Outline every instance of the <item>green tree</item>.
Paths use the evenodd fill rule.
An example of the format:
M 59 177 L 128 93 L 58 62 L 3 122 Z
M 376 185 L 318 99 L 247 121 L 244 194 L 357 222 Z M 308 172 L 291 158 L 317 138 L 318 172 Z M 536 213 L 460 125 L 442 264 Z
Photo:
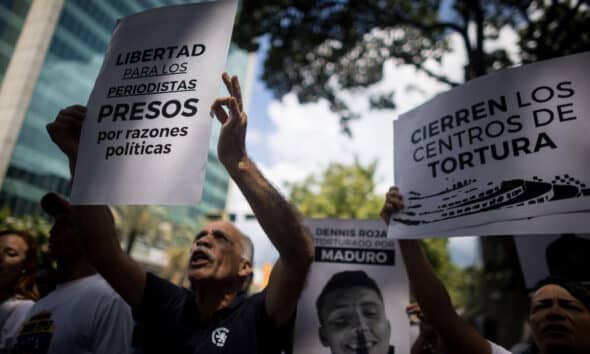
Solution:
M 7 208 L 0 209 L 0 230 L 11 229 L 24 231 L 30 233 L 37 242 L 39 250 L 46 253 L 49 237 L 49 232 L 51 228 L 51 223 L 46 219 L 40 216 L 25 216 L 19 217 L 11 215 L 11 211 Z
M 537 0 L 456 0 L 452 2 L 437 0 L 341 0 L 244 0 L 233 38 L 242 47 L 248 50 L 257 50 L 263 37 L 268 40 L 269 46 L 261 78 L 277 98 L 293 91 L 301 103 L 314 102 L 322 98 L 328 101 L 332 110 L 339 114 L 344 131 L 350 134 L 347 123 L 359 115 L 339 97 L 338 91 L 368 87 L 383 79 L 383 64 L 391 59 L 400 64 L 408 64 L 438 80 L 451 86 L 460 84 L 444 74 L 424 65 L 428 58 L 440 62 L 443 56 L 453 50 L 449 45 L 449 34 L 458 34 L 466 54 L 465 81 L 514 64 L 505 48 L 487 45 L 498 38 L 501 29 L 510 28 L 517 31 L 523 63 L 530 62 L 567 54 L 590 50 L 590 11 L 586 0 L 551 1 Z M 382 92 L 368 98 L 373 108 L 394 108 L 393 92 Z
M 190 246 L 194 239 L 197 230 L 193 225 L 183 224 L 178 224 L 174 223 L 169 230 L 171 243 L 166 251 L 168 258 L 168 262 L 166 266 L 160 274 L 164 278 L 169 280 L 177 284 L 182 284 L 187 285 L 187 280 L 186 273 L 190 255 Z M 201 222 L 197 224 L 204 224 Z
M 377 165 L 375 161 L 366 167 L 355 161 L 353 165 L 348 166 L 340 163 L 332 163 L 322 172 L 320 177 L 313 175 L 309 176 L 302 182 L 289 185 L 290 189 L 290 199 L 299 209 L 305 215 L 309 217 L 326 218 L 334 217 L 345 218 L 378 218 L 379 212 L 382 205 L 382 197 L 374 194 L 375 184 L 373 180 Z
M 121 238 L 124 243 L 124 247 L 127 254 L 131 254 L 136 241 L 140 238 L 150 245 L 156 245 L 164 240 L 163 235 L 167 235 L 166 230 L 162 229 L 167 227 L 165 223 L 167 213 L 164 208 L 157 206 L 119 206 L 112 209 L 116 223 L 118 232 Z
M 4 230 L 8 229 L 24 231 L 30 233 L 37 243 L 38 249 L 39 262 L 44 265 L 51 264 L 52 261 L 48 251 L 49 232 L 52 226 L 52 224 L 46 219 L 40 216 L 13 216 L 9 208 L 6 207 L 0 210 L 0 230 Z
M 446 286 L 454 305 L 469 313 L 472 312 L 473 303 L 469 300 L 473 294 L 472 288 L 476 285 L 466 271 L 457 266 L 451 259 L 448 248 L 449 240 L 445 238 L 429 238 L 422 241 L 426 254 L 437 275 Z M 471 271 L 478 272 L 474 267 Z
M 377 166 L 376 161 L 365 166 L 356 161 L 351 165 L 332 163 L 319 176 L 309 175 L 303 182 L 290 184 L 290 200 L 306 217 L 319 218 L 339 218 L 378 219 L 384 196 L 375 194 L 375 173 Z M 464 293 L 468 287 L 461 269 L 451 261 L 448 249 L 448 239 L 428 239 L 423 242 L 428 257 L 438 275 L 447 286 L 455 304 L 463 307 L 466 303 L 466 297 Z

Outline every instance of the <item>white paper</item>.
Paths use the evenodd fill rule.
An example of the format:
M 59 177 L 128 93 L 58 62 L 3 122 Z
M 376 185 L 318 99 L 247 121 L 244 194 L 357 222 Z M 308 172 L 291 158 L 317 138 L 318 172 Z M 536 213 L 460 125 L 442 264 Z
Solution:
M 199 202 L 204 181 L 212 119 L 208 113 L 218 91 L 228 51 L 237 4 L 235 0 L 220 1 L 164 7 L 145 11 L 122 19 L 116 26 L 100 72 L 89 100 L 87 116 L 83 126 L 71 198 L 77 204 L 195 204 Z
M 487 235 L 484 224 L 590 210 L 590 141 L 587 137 L 590 130 L 590 66 L 590 52 L 502 71 L 472 81 L 438 96 L 429 102 L 401 116 L 394 124 L 395 183 L 403 193 L 406 209 L 396 216 L 392 232 L 399 237 L 416 237 L 441 234 L 440 232 L 481 225 L 482 235 Z M 520 234 L 522 230 L 506 227 L 499 234 Z M 542 229 L 532 233 L 545 233 Z
M 398 236 L 394 220 L 390 224 L 388 232 L 393 237 L 407 239 L 416 239 L 426 237 L 430 238 L 439 237 L 469 236 L 484 235 L 490 236 L 501 235 L 551 235 L 559 233 L 587 233 L 590 228 L 590 212 L 579 212 L 573 213 L 558 214 L 514 220 L 495 222 L 474 226 L 436 231 L 431 234 L 424 235 L 402 236 Z
M 306 285 L 298 304 L 294 336 L 294 354 L 351 352 L 355 346 L 361 352 L 368 352 L 374 354 L 386 354 L 391 345 L 396 353 L 410 353 L 410 332 L 409 321 L 404 309 L 409 303 L 409 286 L 402 259 L 395 240 L 387 237 L 386 227 L 381 220 L 308 219 L 307 223 L 314 236 L 316 250 L 315 257 Z M 361 271 L 376 283 L 382 295 L 385 314 L 367 325 L 364 337 L 366 351 L 362 351 L 354 321 L 359 319 L 346 312 L 339 314 L 347 324 L 337 333 L 328 325 L 324 323 L 325 335 L 329 336 L 332 347 L 322 344 L 320 337 L 320 323 L 316 301 L 329 280 L 333 275 L 344 271 Z M 344 300 L 342 305 L 353 307 L 352 302 Z M 348 287 L 342 293 L 344 299 Z M 338 351 L 330 348 L 342 348 Z

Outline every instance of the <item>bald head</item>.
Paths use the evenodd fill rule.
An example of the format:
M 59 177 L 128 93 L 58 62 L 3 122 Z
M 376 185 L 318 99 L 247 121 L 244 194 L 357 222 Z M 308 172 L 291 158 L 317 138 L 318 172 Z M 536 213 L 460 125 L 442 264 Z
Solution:
M 229 235 L 233 237 L 235 241 L 239 244 L 240 249 L 240 253 L 243 259 L 253 263 L 253 257 L 254 247 L 252 242 L 250 238 L 240 231 L 235 225 L 228 221 L 222 220 L 217 220 L 209 223 L 205 226 L 204 230 L 209 229 L 215 229 L 224 230 Z
M 209 223 L 196 235 L 191 252 L 191 256 L 189 264 L 189 277 L 192 281 L 219 280 L 226 284 L 228 280 L 232 283 L 239 280 L 240 288 L 246 291 L 251 282 L 252 274 L 253 245 L 249 238 L 243 234 L 240 230 L 231 223 L 226 221 L 214 221 Z

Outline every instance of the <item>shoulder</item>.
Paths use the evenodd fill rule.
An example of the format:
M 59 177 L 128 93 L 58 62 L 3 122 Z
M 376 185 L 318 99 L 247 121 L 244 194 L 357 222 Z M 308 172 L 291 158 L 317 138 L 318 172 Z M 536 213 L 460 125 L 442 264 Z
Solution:
M 98 274 L 96 274 L 83 279 L 73 288 L 68 291 L 67 296 L 77 300 L 75 306 L 81 310 L 90 311 L 93 309 L 96 311 L 102 312 L 111 307 L 126 309 L 128 305 L 119 295 L 107 282 L 104 278 Z M 62 296 L 66 296 L 66 294 L 62 294 Z
M 294 316 L 283 325 L 279 326 L 275 325 L 268 313 L 265 300 L 267 295 L 266 291 L 262 291 L 248 297 L 245 302 L 248 314 L 244 317 L 251 319 L 248 322 L 252 323 L 256 329 L 255 330 L 260 346 L 260 353 L 279 353 L 283 349 L 290 347 L 292 342 L 292 332 L 294 328 Z
M 137 320 L 176 323 L 187 313 L 193 313 L 197 311 L 194 294 L 191 290 L 181 287 L 150 273 L 147 273 L 144 291 L 141 303 L 132 309 Z
M 502 347 L 490 341 L 488 341 L 490 345 L 491 350 L 491 354 L 511 354 L 509 351 Z
M 32 307 L 35 303 L 34 301 L 30 300 L 12 298 L 5 301 L 0 305 L 0 311 L 7 313 L 5 312 L 11 313 L 17 311 L 26 311 Z
M 264 289 L 263 291 L 250 295 L 246 297 L 246 303 L 252 306 L 263 306 L 265 301 L 266 296 L 266 292 Z
M 248 296 L 244 295 L 243 299 L 240 306 L 238 307 L 240 312 L 246 312 L 249 316 L 253 316 L 257 320 L 266 320 L 268 316 L 266 313 L 266 308 L 265 304 L 266 292 L 262 291 Z
M 264 290 L 248 297 L 245 301 L 246 306 L 244 306 L 249 316 L 253 317 L 253 318 L 260 329 L 270 332 L 280 332 L 288 328 L 292 325 L 292 321 L 288 321 L 285 325 L 280 326 L 276 326 L 273 321 L 270 317 L 267 310 L 266 303 L 267 292 Z
M 153 305 L 157 303 L 181 302 L 187 299 L 194 299 L 194 293 L 190 290 L 176 285 L 151 273 L 148 272 L 146 276 L 146 282 L 144 290 L 143 302 L 142 306 L 148 304 Z
M 35 304 L 35 302 L 31 300 L 15 299 L 11 299 L 4 302 L 0 307 L 0 321 L 6 324 L 12 323 L 14 321 L 22 321 L 28 314 Z
M 265 296 L 263 292 L 250 295 L 240 294 L 232 301 L 228 307 L 219 311 L 220 315 L 220 318 L 226 318 L 232 321 L 238 320 L 247 322 L 251 328 L 257 327 L 267 319 L 265 312 L 264 299 Z
M 11 299 L 6 301 L 1 305 L 0 310 L 0 317 L 5 326 L 15 326 L 22 322 L 36 302 L 29 300 L 15 299 Z
M 108 283 L 101 275 L 96 274 L 86 278 L 83 282 L 79 284 L 79 290 L 88 293 L 89 297 L 110 299 L 120 299 L 122 300 L 118 294 Z

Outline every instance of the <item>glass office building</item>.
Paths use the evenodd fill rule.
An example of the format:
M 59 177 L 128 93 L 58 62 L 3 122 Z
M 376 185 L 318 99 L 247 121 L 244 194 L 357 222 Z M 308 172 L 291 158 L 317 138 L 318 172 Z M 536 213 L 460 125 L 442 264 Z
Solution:
M 63 194 L 69 194 L 69 168 L 64 155 L 50 142 L 44 126 L 54 118 L 59 109 L 77 103 L 86 103 L 97 75 L 116 20 L 124 16 L 149 8 L 196 1 L 168 0 L 64 0 L 64 4 L 22 126 L 0 192 L 0 208 L 7 205 L 15 215 L 30 215 L 41 214 L 39 199 L 47 191 L 56 191 Z M 216 148 L 219 125 L 215 123 L 212 134 L 204 191 L 201 203 L 193 207 L 168 207 L 171 220 L 178 222 L 195 222 L 199 217 L 211 212 L 219 212 L 225 207 L 229 178 L 225 170 L 216 157 Z M 3 75 L 29 7 L 32 0 L 0 0 L 0 75 Z M 227 70 L 246 79 L 249 55 L 231 45 Z
M 4 0 L 0 0 L 0 82 L 2 81 L 5 72 L 24 23 L 24 19 L 30 7 L 31 0 L 27 1 Z

